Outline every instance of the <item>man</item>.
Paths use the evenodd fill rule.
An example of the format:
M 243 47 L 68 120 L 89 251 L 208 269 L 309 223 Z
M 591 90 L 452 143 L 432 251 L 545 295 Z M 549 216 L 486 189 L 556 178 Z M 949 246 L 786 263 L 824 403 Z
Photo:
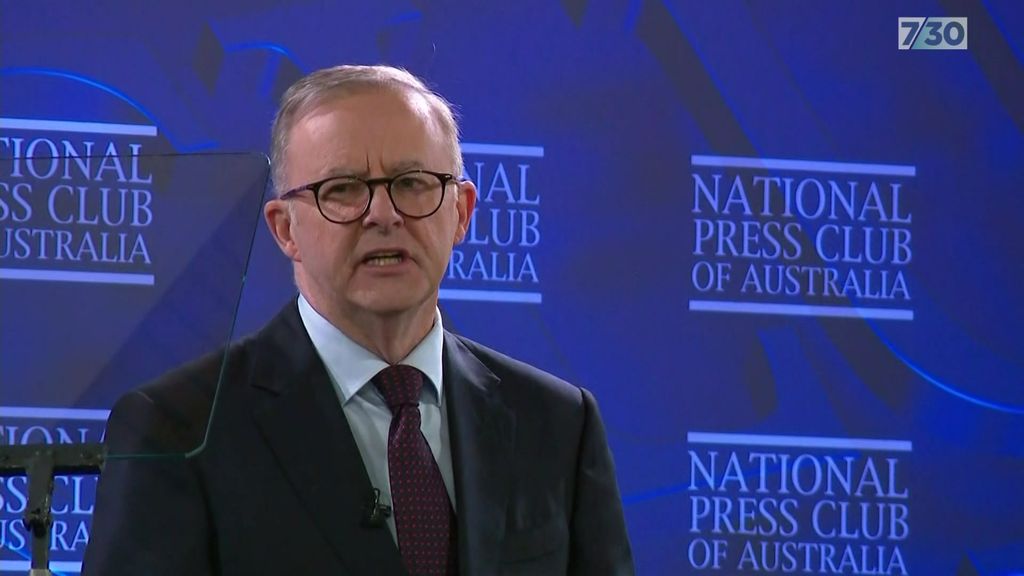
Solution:
M 319 574 L 356 575 L 632 574 L 633 568 L 614 471 L 599 413 L 590 393 L 443 329 L 437 306 L 439 286 L 453 248 L 464 236 L 476 201 L 475 185 L 458 177 L 462 172 L 457 128 L 449 105 L 407 72 L 393 68 L 342 66 L 312 73 L 287 91 L 273 128 L 272 160 L 278 196 L 265 205 L 265 221 L 283 253 L 292 260 L 299 296 L 256 335 L 233 346 L 225 354 L 223 382 L 210 417 L 222 356 L 211 356 L 124 397 L 111 412 L 106 438 L 115 453 L 204 447 L 193 458 L 109 462 L 100 482 L 91 543 L 83 567 L 87 575 Z

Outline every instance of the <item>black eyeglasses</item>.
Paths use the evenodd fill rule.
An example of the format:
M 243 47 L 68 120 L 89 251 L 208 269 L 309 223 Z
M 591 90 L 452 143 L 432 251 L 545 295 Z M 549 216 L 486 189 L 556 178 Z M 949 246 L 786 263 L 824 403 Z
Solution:
M 418 219 L 430 216 L 440 209 L 448 183 L 457 180 L 452 174 L 420 170 L 411 170 L 392 177 L 365 179 L 352 176 L 335 176 L 295 188 L 282 194 L 280 199 L 288 199 L 306 190 L 312 191 L 318 208 L 325 219 L 338 224 L 347 224 L 363 218 L 369 209 L 376 186 L 383 184 L 396 211 L 403 216 Z

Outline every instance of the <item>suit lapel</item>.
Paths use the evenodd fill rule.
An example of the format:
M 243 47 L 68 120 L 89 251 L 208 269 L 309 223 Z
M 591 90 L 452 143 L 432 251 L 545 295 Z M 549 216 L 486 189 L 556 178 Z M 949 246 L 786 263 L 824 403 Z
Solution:
M 267 391 L 267 399 L 262 405 L 254 407 L 254 416 L 262 434 L 321 536 L 328 542 L 343 565 L 353 574 L 406 575 L 398 551 L 386 527 L 369 528 L 362 526 L 362 521 L 372 488 L 343 410 L 325 369 L 301 323 L 296 307 L 294 302 L 265 329 L 257 344 L 253 386 Z
M 448 404 L 448 425 L 451 439 L 457 503 L 460 564 L 461 574 L 491 574 L 496 572 L 505 528 L 505 517 L 515 430 L 515 417 L 502 398 L 499 378 L 478 360 L 456 336 L 445 332 L 444 343 L 444 367 L 445 393 Z

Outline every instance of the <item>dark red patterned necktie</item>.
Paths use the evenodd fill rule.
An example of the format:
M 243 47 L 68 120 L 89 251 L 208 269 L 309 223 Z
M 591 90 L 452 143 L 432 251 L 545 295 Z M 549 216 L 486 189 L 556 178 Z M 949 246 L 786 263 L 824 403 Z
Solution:
M 389 476 L 399 549 L 406 567 L 412 576 L 457 576 L 457 545 L 455 516 L 439 469 L 428 444 L 421 431 L 421 419 L 419 401 L 424 375 L 416 368 L 404 365 L 393 365 L 383 370 L 374 377 L 373 381 L 384 397 L 392 414 L 388 442 L 388 458 Z

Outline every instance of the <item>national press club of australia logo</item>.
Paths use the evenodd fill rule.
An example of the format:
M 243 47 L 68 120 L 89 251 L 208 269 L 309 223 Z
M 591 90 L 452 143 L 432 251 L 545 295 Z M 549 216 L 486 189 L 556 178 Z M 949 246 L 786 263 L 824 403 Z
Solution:
M 914 288 L 907 270 L 913 259 L 912 234 L 915 166 L 806 160 L 694 155 L 691 159 L 690 213 L 691 221 L 690 311 L 912 321 Z
M 541 290 L 543 275 L 537 256 L 542 237 L 541 192 L 535 183 L 537 170 L 544 157 L 544 147 L 506 144 L 462 143 L 462 149 L 465 161 L 465 177 L 473 181 L 478 187 L 477 206 L 463 242 L 454 249 L 440 293 L 440 299 L 528 304 L 542 304 Z
M 0 118 L 0 279 L 153 285 L 153 261 L 145 234 L 154 221 L 153 202 L 153 176 L 144 164 L 145 141 L 156 135 L 156 128 L 151 126 L 10 118 Z

